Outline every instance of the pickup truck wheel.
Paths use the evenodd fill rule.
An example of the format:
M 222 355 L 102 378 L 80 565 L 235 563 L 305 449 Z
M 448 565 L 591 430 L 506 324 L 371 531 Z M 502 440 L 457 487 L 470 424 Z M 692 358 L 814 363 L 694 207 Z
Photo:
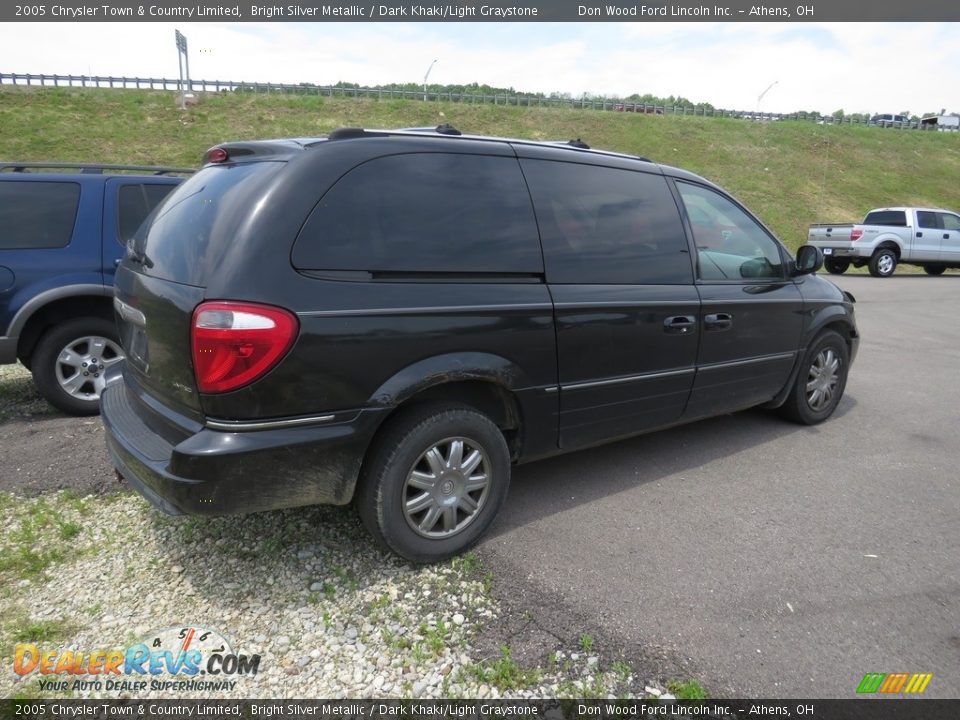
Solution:
M 928 264 L 924 266 L 924 271 L 929 275 L 934 276 L 938 276 L 943 274 L 946 269 L 946 265 L 934 264 Z
M 31 359 L 31 368 L 37 389 L 52 405 L 65 412 L 75 415 L 94 415 L 99 413 L 99 398 L 105 383 L 104 372 L 123 358 L 115 325 L 106 319 L 95 317 L 84 317 L 67 321 L 50 329 L 40 338 Z
M 888 277 L 894 274 L 897 263 L 897 257 L 895 251 L 889 248 L 881 248 L 876 251 L 871 258 L 869 264 L 869 271 L 872 276 L 877 277 Z
M 418 563 L 436 562 L 462 552 L 479 540 L 494 519 L 506 496 L 510 477 L 510 454 L 501 431 L 488 417 L 466 406 L 430 404 L 403 412 L 382 432 L 364 463 L 355 502 L 360 517 L 367 529 L 381 545 L 410 561 Z
M 832 274 L 842 274 L 850 267 L 850 260 L 845 258 L 826 258 L 824 261 L 824 266 L 827 271 Z
M 795 422 L 807 425 L 817 424 L 827 419 L 834 411 L 844 392 L 849 366 L 849 349 L 844 339 L 836 331 L 828 330 L 817 337 L 804 355 L 798 376 L 787 400 L 780 409 L 782 415 Z

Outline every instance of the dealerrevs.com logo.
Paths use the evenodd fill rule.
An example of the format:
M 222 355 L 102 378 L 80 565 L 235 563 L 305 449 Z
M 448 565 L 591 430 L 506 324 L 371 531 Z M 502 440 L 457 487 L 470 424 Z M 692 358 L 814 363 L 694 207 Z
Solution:
M 36 644 L 18 644 L 15 648 L 13 671 L 23 679 L 35 673 L 41 690 L 58 691 L 93 691 L 124 692 L 167 691 L 232 691 L 238 682 L 233 677 L 258 674 L 261 658 L 259 654 L 246 655 L 235 653 L 229 642 L 218 631 L 198 626 L 164 628 L 152 632 L 140 642 L 125 649 L 74 651 L 41 650 Z

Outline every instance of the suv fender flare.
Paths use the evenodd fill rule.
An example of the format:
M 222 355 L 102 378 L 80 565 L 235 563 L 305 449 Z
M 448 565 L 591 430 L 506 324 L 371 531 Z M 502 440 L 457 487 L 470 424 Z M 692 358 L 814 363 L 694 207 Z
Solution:
M 494 383 L 509 391 L 529 386 L 528 378 L 520 368 L 509 360 L 495 354 L 476 352 L 464 352 L 439 355 L 424 359 L 407 366 L 388 379 L 370 396 L 369 405 L 373 407 L 395 407 L 417 394 L 434 386 L 452 382 L 476 380 Z
M 22 306 L 13 317 L 7 330 L 7 336 L 12 338 L 19 337 L 22 330 L 34 313 L 38 311 L 51 302 L 71 297 L 86 296 L 99 296 L 103 297 L 112 296 L 113 292 L 112 288 L 99 284 L 73 284 L 53 288 L 40 293 L 33 297 Z

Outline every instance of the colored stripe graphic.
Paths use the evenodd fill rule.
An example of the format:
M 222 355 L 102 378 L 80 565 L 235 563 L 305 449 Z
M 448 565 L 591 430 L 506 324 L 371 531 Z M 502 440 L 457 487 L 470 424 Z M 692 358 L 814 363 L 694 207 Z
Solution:
M 905 693 L 918 694 L 923 693 L 932 678 L 932 673 L 914 673 L 904 691 Z
M 897 694 L 902 692 L 906 694 L 922 694 L 933 677 L 933 673 L 866 673 L 855 691 L 859 694 L 871 694 L 875 693 L 888 694 Z
M 877 692 L 886 675 L 883 673 L 866 673 L 856 691 L 858 693 L 864 693 L 871 694 Z

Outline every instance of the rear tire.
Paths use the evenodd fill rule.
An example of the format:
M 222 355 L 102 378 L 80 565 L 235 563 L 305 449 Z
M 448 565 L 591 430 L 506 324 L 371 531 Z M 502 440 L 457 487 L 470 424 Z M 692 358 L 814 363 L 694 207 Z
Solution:
M 877 277 L 889 277 L 894 274 L 898 261 L 895 251 L 890 248 L 881 248 L 875 251 L 869 262 L 869 271 L 872 276 Z
M 382 431 L 364 462 L 355 500 L 358 513 L 364 525 L 381 546 L 415 563 L 436 562 L 463 552 L 479 540 L 493 521 L 506 497 L 510 478 L 510 454 L 501 430 L 485 415 L 467 406 L 448 404 L 429 404 L 403 411 Z
M 829 329 L 817 337 L 804 355 L 798 376 L 787 400 L 779 410 L 784 417 L 800 424 L 813 425 L 822 422 L 833 414 L 844 392 L 849 366 L 849 348 L 841 335 Z
M 842 274 L 850 267 L 850 260 L 845 258 L 826 258 L 824 261 L 824 268 L 831 274 Z
M 58 409 L 73 415 L 95 415 L 99 413 L 99 397 L 104 385 L 104 371 L 123 358 L 115 323 L 96 317 L 82 317 L 67 321 L 48 330 L 41 336 L 31 357 L 31 369 L 36 387 L 42 396 Z
M 938 276 L 943 274 L 946 269 L 946 265 L 936 264 L 928 264 L 924 266 L 924 271 L 929 275 L 934 276 Z

